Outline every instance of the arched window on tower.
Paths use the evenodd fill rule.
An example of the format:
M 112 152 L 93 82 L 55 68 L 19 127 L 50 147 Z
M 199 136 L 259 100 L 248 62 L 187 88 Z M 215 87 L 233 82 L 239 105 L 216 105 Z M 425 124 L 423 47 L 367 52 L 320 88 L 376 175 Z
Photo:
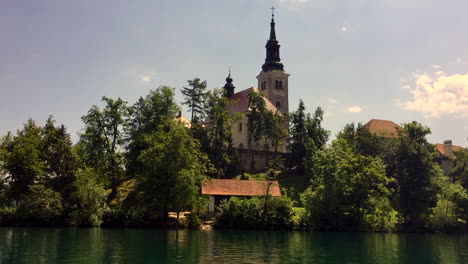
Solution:
M 238 130 L 238 132 L 242 132 L 242 123 L 239 123 Z
M 266 88 L 266 81 L 262 81 L 261 86 L 261 90 L 265 90 Z
M 275 88 L 281 90 L 282 88 L 282 81 L 280 80 L 275 80 Z

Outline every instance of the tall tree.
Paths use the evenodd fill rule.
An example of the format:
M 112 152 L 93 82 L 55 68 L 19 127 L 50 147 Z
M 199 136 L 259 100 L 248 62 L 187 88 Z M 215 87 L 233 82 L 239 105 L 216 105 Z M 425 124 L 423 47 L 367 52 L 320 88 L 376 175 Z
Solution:
M 228 106 L 232 103 L 224 94 L 224 90 L 215 90 L 207 94 L 208 99 L 207 112 L 207 124 L 204 126 L 200 126 L 192 132 L 200 134 L 194 137 L 201 139 L 202 148 L 207 154 L 216 170 L 215 177 L 222 177 L 231 176 L 234 172 L 238 159 L 237 151 L 232 147 L 232 133 L 231 124 L 240 117 L 237 115 L 232 115 L 229 113 Z
M 43 142 L 41 148 L 41 157 L 46 163 L 46 170 L 49 185 L 56 191 L 62 194 L 63 197 L 68 196 L 69 192 L 67 191 L 74 179 L 74 174 L 79 165 L 77 157 L 73 150 L 73 145 L 70 136 L 66 130 L 66 128 L 63 124 L 59 126 L 55 126 L 55 121 L 51 115 L 46 122 L 45 126 L 42 129 Z
M 98 106 L 93 106 L 82 119 L 85 125 L 85 131 L 80 138 L 80 143 L 82 144 L 85 156 L 85 160 L 89 165 L 97 170 L 100 174 L 104 176 L 104 183 L 112 189 L 111 198 L 115 195 L 119 182 L 124 176 L 124 165 L 123 152 L 125 145 L 124 131 L 127 124 L 126 119 L 128 115 L 128 109 L 125 101 L 119 98 L 116 100 L 103 96 L 102 101 L 106 104 L 101 111 Z
M 19 201 L 30 192 L 30 187 L 37 182 L 44 182 L 44 178 L 46 174 L 46 165 L 44 161 L 41 157 L 41 149 L 42 143 L 41 128 L 31 119 L 29 119 L 21 131 L 20 129 L 14 137 L 9 136 L 3 139 L 3 158 L 4 158 L 2 166 L 6 174 L 9 185 L 8 197 L 13 200 Z
M 278 148 L 284 145 L 289 135 L 288 126 L 288 118 L 287 113 L 280 114 L 279 112 L 274 113 L 271 111 L 267 111 L 265 118 L 265 133 L 266 137 L 270 140 L 274 148 L 274 152 L 278 154 Z
M 170 210 L 178 211 L 197 209 L 192 207 L 200 197 L 200 188 L 202 180 L 206 177 L 208 162 L 207 155 L 201 152 L 199 142 L 191 137 L 187 129 L 182 124 L 172 121 L 163 129 L 158 129 L 145 137 L 147 148 L 142 151 L 138 159 L 142 162 L 143 167 L 143 171 L 140 175 L 140 183 L 139 188 L 143 193 L 143 199 L 145 207 L 151 212 L 161 212 L 163 220 L 167 220 L 167 215 Z
M 405 226 L 411 230 L 423 228 L 429 213 L 429 208 L 435 206 L 437 190 L 435 184 L 435 179 L 440 171 L 437 164 L 434 163 L 434 146 L 428 143 L 426 137 L 431 132 L 429 128 L 414 121 L 411 123 L 405 124 L 403 129 L 399 133 L 399 140 L 397 152 L 397 157 L 395 173 L 395 177 L 398 181 L 399 205 L 404 221 Z
M 139 174 L 143 165 L 138 159 L 142 151 L 148 148 L 147 142 L 144 138 L 148 135 L 159 129 L 163 129 L 167 130 L 170 123 L 177 114 L 180 108 L 177 105 L 174 98 L 174 88 L 166 86 L 160 86 L 155 90 L 151 90 L 148 95 L 140 98 L 134 106 L 130 107 L 130 114 L 129 125 L 127 131 L 128 141 L 126 158 L 127 160 L 127 173 L 132 176 Z
M 328 140 L 329 135 L 329 131 L 323 128 L 322 124 L 324 112 L 320 107 L 317 107 L 313 115 L 306 114 L 305 110 L 305 106 L 302 100 L 300 100 L 298 110 L 291 115 L 292 123 L 291 129 L 290 160 L 290 165 L 296 167 L 297 174 L 303 174 L 305 167 L 305 160 L 310 160 L 316 151 L 323 149 L 323 148 Z
M 197 123 L 204 118 L 205 114 L 205 106 L 207 95 L 205 91 L 207 87 L 207 81 L 202 81 L 198 78 L 194 78 L 193 80 L 187 80 L 188 84 L 188 87 L 184 87 L 181 91 L 185 98 L 185 101 L 182 103 L 188 106 L 191 112 L 191 123 Z

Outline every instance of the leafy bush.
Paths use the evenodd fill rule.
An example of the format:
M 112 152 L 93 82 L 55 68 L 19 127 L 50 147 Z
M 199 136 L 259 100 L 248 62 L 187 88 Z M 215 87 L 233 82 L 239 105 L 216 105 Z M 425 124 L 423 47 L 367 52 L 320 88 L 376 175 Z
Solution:
M 73 183 L 76 191 L 71 194 L 71 198 L 74 204 L 71 212 L 69 215 L 68 223 L 74 226 L 78 226 L 82 225 L 87 226 L 101 226 L 103 215 L 108 208 L 105 201 L 105 189 L 96 181 L 97 177 L 95 173 L 92 169 L 87 169 L 76 172 L 76 181 Z
M 263 197 L 243 198 L 233 197 L 228 200 L 223 200 L 218 208 L 220 212 L 216 220 L 216 226 L 221 227 L 244 228 L 279 228 L 288 227 L 292 224 L 293 212 L 292 203 L 288 198 L 284 197 Z
M 60 193 L 56 192 L 51 189 L 47 188 L 43 185 L 37 185 L 30 186 L 30 193 L 28 193 L 20 203 L 16 211 L 16 214 L 19 220 L 28 221 L 32 221 L 36 224 L 48 224 L 52 223 L 58 219 L 61 215 L 63 210 L 62 205 L 61 197 Z

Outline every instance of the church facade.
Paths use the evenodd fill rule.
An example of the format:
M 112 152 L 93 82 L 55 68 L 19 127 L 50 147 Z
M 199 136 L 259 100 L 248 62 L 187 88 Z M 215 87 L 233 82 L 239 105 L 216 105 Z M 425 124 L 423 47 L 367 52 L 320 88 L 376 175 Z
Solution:
M 231 114 L 241 113 L 241 118 L 231 126 L 233 135 L 232 141 L 233 145 L 239 152 L 241 159 L 241 170 L 246 171 L 260 171 L 264 169 L 275 153 L 274 147 L 269 139 L 265 137 L 258 141 L 252 142 L 249 147 L 248 137 L 247 114 L 250 110 L 249 105 L 248 93 L 251 91 L 263 94 L 263 97 L 267 110 L 281 114 L 289 112 L 288 87 L 289 74 L 284 71 L 284 66 L 280 58 L 280 46 L 276 36 L 274 15 L 272 15 L 270 26 L 270 35 L 265 47 L 266 49 L 266 57 L 260 73 L 256 76 L 258 85 L 235 93 L 235 88 L 230 74 L 226 79 L 226 83 L 224 87 L 226 94 L 232 104 L 228 107 Z M 286 142 L 276 150 L 280 153 L 285 153 L 287 150 Z

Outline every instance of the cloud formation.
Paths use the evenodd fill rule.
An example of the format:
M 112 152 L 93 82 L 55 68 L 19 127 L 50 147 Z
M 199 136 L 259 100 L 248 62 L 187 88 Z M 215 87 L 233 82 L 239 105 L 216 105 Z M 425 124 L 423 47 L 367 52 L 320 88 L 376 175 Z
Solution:
M 337 100 L 332 98 L 331 98 L 327 100 L 329 101 L 327 102 L 334 104 L 338 103 L 337 102 Z
M 362 111 L 362 108 L 358 106 L 352 106 L 353 107 L 349 107 L 347 110 L 348 112 L 353 113 L 357 113 Z
M 454 115 L 468 117 L 468 74 L 456 74 L 447 76 L 442 72 L 436 72 L 434 79 L 427 75 L 420 75 L 417 79 L 415 88 L 411 91 L 412 95 L 412 100 L 405 102 L 401 104 L 405 109 L 422 113 L 427 117 L 438 117 L 446 115 Z

